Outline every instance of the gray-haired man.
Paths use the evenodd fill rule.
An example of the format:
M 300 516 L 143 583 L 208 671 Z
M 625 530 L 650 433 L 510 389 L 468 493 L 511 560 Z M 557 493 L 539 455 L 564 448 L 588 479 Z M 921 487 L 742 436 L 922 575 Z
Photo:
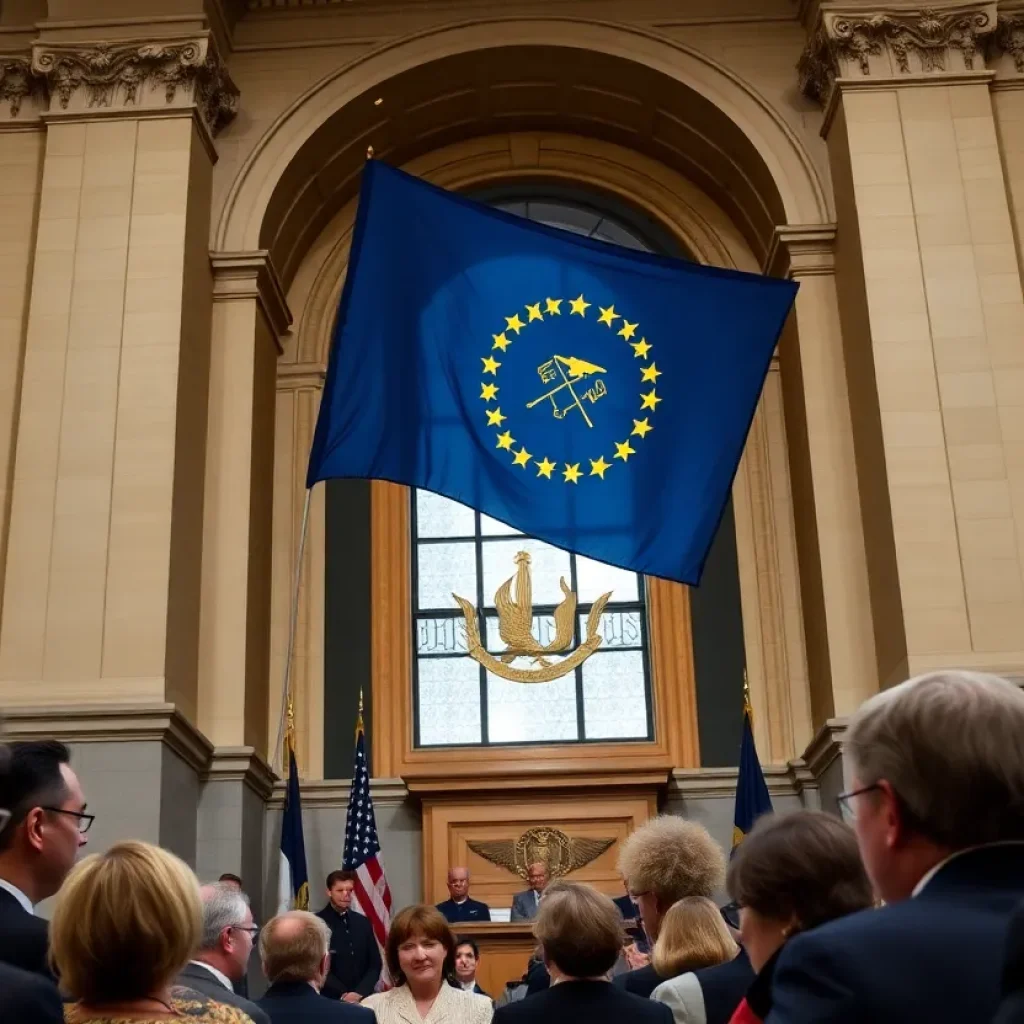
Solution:
M 248 899 L 235 885 L 219 882 L 202 886 L 201 891 L 203 906 L 203 928 L 200 949 L 178 976 L 177 983 L 199 992 L 216 1001 L 240 1008 L 257 1024 L 270 1024 L 267 1014 L 252 1002 L 234 993 L 233 986 L 245 973 L 252 950 L 256 931 Z

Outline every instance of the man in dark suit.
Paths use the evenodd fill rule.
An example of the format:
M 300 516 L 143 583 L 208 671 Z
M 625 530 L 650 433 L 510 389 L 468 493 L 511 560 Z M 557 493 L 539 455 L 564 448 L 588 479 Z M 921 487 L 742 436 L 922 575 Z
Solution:
M 479 947 L 476 941 L 468 936 L 461 935 L 456 938 L 454 965 L 454 976 L 452 984 L 474 994 L 489 995 L 480 986 L 476 980 L 480 957 Z
M 237 887 L 229 883 L 219 882 L 204 886 L 200 889 L 203 905 L 203 926 L 200 948 L 194 957 L 177 976 L 176 983 L 195 990 L 218 1002 L 239 1008 L 257 1024 L 270 1024 L 269 1018 L 257 1005 L 234 992 L 234 985 L 245 973 L 252 950 L 256 929 L 248 900 Z
M 238 891 L 244 893 L 244 888 L 241 877 L 231 872 L 226 872 L 219 875 L 218 882 L 235 887 Z M 249 995 L 248 988 L 248 976 L 247 973 L 233 983 L 233 988 L 236 994 L 248 999 Z
M 547 864 L 541 860 L 528 865 L 527 879 L 530 885 L 529 889 L 514 894 L 511 912 L 511 921 L 517 921 L 532 920 L 536 915 L 546 888 L 550 880 L 550 872 Z
M 64 1019 L 62 1002 L 56 987 L 52 982 L 33 973 L 0 963 L 0 993 L 4 994 L 0 1002 L 0 1024 L 63 1024 Z
M 449 923 L 463 923 L 469 921 L 490 921 L 490 912 L 487 904 L 469 898 L 469 871 L 463 867 L 451 867 L 447 877 L 447 887 L 450 895 L 449 899 L 437 905 L 437 909 L 441 912 Z
M 328 998 L 356 1003 L 374 991 L 380 976 L 382 964 L 379 950 L 369 921 L 361 914 L 351 909 L 355 880 L 354 872 L 337 870 L 328 874 L 326 886 L 329 903 L 317 914 L 331 930 L 330 969 L 321 989 L 321 995 Z
M 877 1024 L 989 1022 L 998 1008 L 1004 945 L 1010 920 L 1024 893 L 1024 692 L 1006 680 L 979 673 L 948 671 L 922 676 L 870 698 L 852 718 L 843 742 L 851 789 L 838 800 L 854 814 L 858 843 L 871 882 L 887 906 L 850 915 L 787 941 L 776 966 L 769 1024 L 839 1024 L 867 1021 Z
M 667 1006 L 625 992 L 602 979 L 614 966 L 621 948 L 621 915 L 609 899 L 586 885 L 557 881 L 549 887 L 538 912 L 535 929 L 552 982 L 550 987 L 519 1001 L 506 1004 L 495 1011 L 493 1024 L 564 1024 L 581 1020 L 589 1024 L 672 1024 L 672 1014 Z
M 3 748 L 3 765 L 0 769 L 0 806 L 9 812 L 9 818 L 0 832 L 0 961 L 52 979 L 47 959 L 48 931 L 46 922 L 34 915 L 34 906 L 58 891 L 86 840 L 85 833 L 92 822 L 78 778 L 70 766 L 68 747 L 53 740 L 12 744 Z
M 1002 1000 L 997 1014 L 991 1024 L 1024 1024 L 1024 902 L 1018 906 L 1009 926 L 1002 982 Z
M 271 985 L 259 1002 L 260 1009 L 268 1014 L 272 1024 L 303 1024 L 322 1021 L 338 1024 L 374 1024 L 375 1016 L 371 1010 L 337 999 L 329 1001 L 319 997 L 329 973 L 331 931 L 320 916 L 301 911 L 291 911 L 280 915 L 268 922 L 260 937 L 260 952 L 264 972 Z

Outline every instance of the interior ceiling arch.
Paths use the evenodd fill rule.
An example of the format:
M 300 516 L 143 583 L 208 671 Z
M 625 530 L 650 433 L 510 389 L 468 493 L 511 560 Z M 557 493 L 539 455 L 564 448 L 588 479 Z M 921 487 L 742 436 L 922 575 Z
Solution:
M 757 255 L 765 256 L 775 226 L 786 222 L 782 200 L 764 160 L 739 128 L 716 106 L 683 83 L 634 61 L 569 46 L 511 46 L 459 53 L 411 69 L 366 92 L 328 118 L 298 151 L 277 184 L 263 220 L 260 244 L 269 250 L 287 288 L 303 256 L 325 224 L 355 195 L 368 146 L 373 146 L 376 157 L 400 166 L 431 150 L 474 137 L 504 132 L 549 131 L 567 132 L 612 142 L 659 160 L 691 180 L 726 211 Z

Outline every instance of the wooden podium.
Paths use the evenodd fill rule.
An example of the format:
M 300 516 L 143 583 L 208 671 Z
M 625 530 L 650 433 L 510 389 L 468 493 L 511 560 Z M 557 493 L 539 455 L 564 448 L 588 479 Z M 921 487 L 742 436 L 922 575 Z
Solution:
M 468 922 L 451 926 L 457 934 L 473 938 L 479 944 L 481 956 L 476 982 L 494 999 L 498 999 L 508 982 L 522 977 L 535 944 L 530 922 Z

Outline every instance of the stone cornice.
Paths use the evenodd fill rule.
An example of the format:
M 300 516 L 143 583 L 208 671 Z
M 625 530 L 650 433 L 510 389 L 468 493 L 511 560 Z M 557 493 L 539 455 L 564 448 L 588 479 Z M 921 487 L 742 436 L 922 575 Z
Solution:
M 123 704 L 59 705 L 44 707 L 17 707 L 6 710 L 4 716 L 5 735 L 12 740 L 54 738 L 68 743 L 150 741 L 162 741 L 198 773 L 206 773 L 214 747 L 172 704 L 161 703 L 143 704 Z
M 667 791 L 668 798 L 696 799 L 727 798 L 735 796 L 738 777 L 738 768 L 701 768 L 697 769 L 676 769 L 672 771 Z M 766 765 L 762 768 L 771 797 L 791 796 L 796 793 L 786 765 Z
M 210 131 L 214 135 L 235 117 L 239 94 L 213 44 L 209 32 L 186 37 L 162 39 L 158 42 L 125 41 L 90 44 L 59 42 L 35 43 L 32 50 L 31 73 L 44 84 L 50 98 L 50 110 L 74 114 L 89 110 L 147 110 L 194 106 Z
M 326 374 L 326 367 L 319 363 L 279 363 L 277 373 L 277 390 L 295 390 L 307 388 L 319 389 L 323 387 Z
M 263 757 L 258 754 L 251 746 L 241 747 L 217 747 L 213 750 L 209 764 L 204 776 L 204 781 L 241 781 L 251 789 L 263 802 L 269 799 L 273 791 L 277 776 Z
M 826 106 L 838 78 L 899 77 L 914 75 L 940 75 L 985 69 L 985 45 L 997 28 L 997 5 L 995 0 L 948 3 L 932 7 L 880 6 L 869 9 L 850 3 L 826 2 L 819 6 L 808 44 L 798 64 L 801 90 Z
M 213 301 L 225 301 L 241 299 L 256 299 L 273 332 L 279 348 L 282 352 L 281 339 L 291 327 L 292 317 L 279 276 L 267 249 L 247 252 L 210 252 L 210 259 L 214 278 Z
M 314 808 L 338 808 L 347 807 L 351 790 L 351 780 L 315 780 L 302 782 L 300 787 L 303 810 Z M 371 797 L 376 807 L 391 806 L 403 803 L 410 795 L 402 779 L 372 779 L 370 783 Z M 273 793 L 268 804 L 270 808 L 283 809 L 287 781 L 281 780 L 275 784 Z
M 833 224 L 817 225 L 783 225 L 775 228 L 763 269 L 768 276 L 797 278 L 820 275 L 830 275 L 834 273 L 834 253 L 837 227 Z

